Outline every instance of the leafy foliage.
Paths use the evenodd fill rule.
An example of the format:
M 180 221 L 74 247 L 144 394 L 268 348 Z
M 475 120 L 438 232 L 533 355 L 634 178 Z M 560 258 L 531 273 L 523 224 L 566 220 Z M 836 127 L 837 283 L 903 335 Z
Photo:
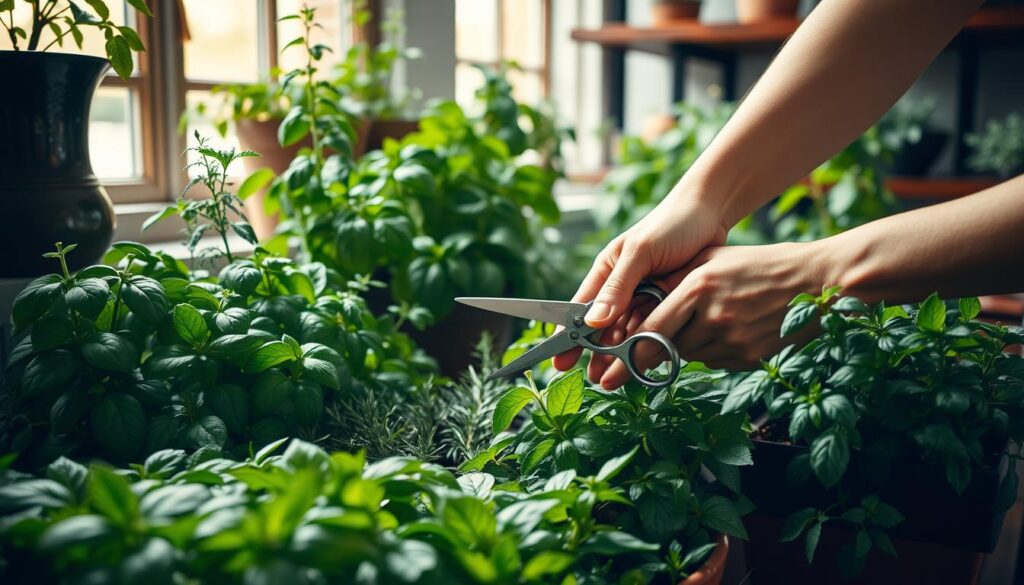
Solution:
M 472 472 L 457 477 L 437 465 L 397 456 L 366 465 L 361 454 L 329 453 L 312 444 L 293 439 L 281 455 L 275 455 L 285 441 L 279 439 L 239 463 L 208 452 L 158 451 L 128 469 L 114 470 L 101 465 L 85 466 L 63 457 L 48 465 L 44 476 L 34 477 L 6 469 L 12 458 L 5 458 L 0 469 L 0 549 L 7 561 L 0 574 L 18 580 L 30 574 L 46 582 L 113 581 L 236 583 L 257 581 L 399 583 L 613 583 L 663 573 L 675 582 L 700 565 L 715 546 L 709 539 L 707 528 L 736 533 L 742 530 L 734 504 L 723 495 L 693 496 L 706 488 L 696 478 L 674 479 L 671 465 L 640 473 L 641 447 L 589 459 L 596 473 L 567 469 L 543 481 L 498 484 L 490 473 Z M 656 493 L 689 504 L 688 539 L 703 544 L 686 549 L 670 537 L 646 541 L 626 498 L 640 498 L 641 517 L 655 518 Z M 575 376 L 564 393 L 579 393 Z M 737 426 L 731 435 L 745 436 Z
M 884 531 L 902 522 L 900 513 L 871 492 L 884 485 L 890 469 L 915 462 L 941 466 L 952 489 L 962 493 L 969 483 L 974 468 L 997 465 L 1005 445 L 1011 458 L 1018 458 L 1024 435 L 1024 357 L 1003 352 L 1005 346 L 1024 342 L 1023 330 L 974 321 L 980 310 L 978 299 L 968 298 L 948 304 L 935 295 L 912 307 L 878 305 L 872 308 L 852 297 L 835 298 L 840 291 L 836 287 L 825 289 L 820 296 L 800 295 L 793 302 L 783 326 L 784 334 L 810 326 L 817 316 L 823 334 L 800 349 L 790 346 L 763 364 L 763 369 L 734 377 L 723 411 L 740 412 L 760 402 L 767 408 L 773 423 L 792 442 L 808 446 L 808 452 L 795 458 L 787 475 L 798 483 L 814 479 L 837 496 L 835 503 L 823 510 L 809 508 L 791 515 L 782 531 L 784 541 L 806 534 L 809 561 L 812 557 L 823 522 L 844 522 L 857 532 L 857 538 L 841 556 L 845 572 L 857 573 L 873 548 L 892 555 L 892 545 Z M 1015 494 L 1018 479 L 1012 465 L 1000 491 Z M 1003 495 L 995 505 L 1002 510 L 1011 505 L 1014 495 Z
M 1001 178 L 1007 178 L 1024 171 L 1024 116 L 1014 111 L 1002 120 L 989 120 L 983 132 L 968 134 L 965 138 L 965 143 L 974 150 L 967 162 L 971 169 L 977 172 L 994 173 Z
M 575 484 L 585 485 L 594 492 L 592 500 L 582 504 L 624 531 L 648 542 L 658 542 L 666 550 L 695 550 L 709 543 L 712 531 L 746 538 L 740 517 L 749 510 L 749 501 L 739 495 L 739 474 L 736 466 L 751 464 L 745 413 L 720 414 L 722 393 L 711 385 L 719 376 L 696 363 L 690 363 L 672 387 L 654 390 L 634 384 L 610 393 L 586 389 L 581 369 L 556 378 L 541 392 L 528 376 L 529 386 L 509 389 L 498 401 L 493 417 L 494 436 L 489 447 L 461 465 L 460 471 L 487 474 L 503 489 L 528 492 L 557 490 Z M 667 572 L 673 583 L 686 575 L 668 556 L 630 572 L 642 581 Z M 701 477 L 701 469 L 709 470 L 716 479 L 713 483 Z M 499 432 L 518 422 L 522 424 L 516 433 Z M 622 575 L 619 569 L 613 562 L 611 575 Z
M 936 106 L 935 98 L 916 100 L 904 97 L 892 107 L 878 123 L 879 137 L 884 148 L 891 152 L 897 152 L 920 142 L 930 127 L 930 121 Z
M 271 196 L 283 201 L 281 207 L 309 257 L 339 270 L 344 276 L 375 274 L 388 281 L 395 301 L 425 306 L 438 318 L 451 309 L 453 297 L 460 294 L 546 296 L 553 284 L 566 282 L 556 271 L 557 256 L 535 221 L 528 220 L 528 212 L 548 223 L 556 223 L 560 215 L 551 191 L 558 174 L 551 165 L 527 164 L 525 156 L 541 146 L 528 138 L 531 115 L 511 98 L 511 86 L 500 74 L 490 74 L 487 85 L 478 94 L 485 108 L 481 117 L 470 117 L 454 102 L 437 103 L 421 118 L 420 131 L 400 141 L 387 140 L 382 150 L 372 152 L 357 161 L 334 154 L 319 170 L 297 159 L 271 190 Z M 549 135 L 543 147 L 545 152 L 558 152 Z M 297 188 L 302 198 L 290 194 Z
M 66 37 L 70 35 L 76 46 L 81 50 L 84 42 L 82 27 L 93 27 L 103 32 L 105 43 L 105 52 L 116 73 L 123 79 L 130 77 L 134 67 L 133 52 L 145 51 L 144 44 L 135 30 L 130 27 L 117 25 L 111 18 L 110 11 L 105 0 L 84 0 L 88 10 L 72 0 L 22 0 L 31 6 L 31 21 L 28 31 L 18 25 L 14 16 L 16 0 L 0 0 L 0 25 L 6 33 L 15 51 L 21 50 L 23 41 L 29 51 L 47 51 L 55 45 L 63 48 Z M 127 0 L 128 5 L 145 16 L 153 16 L 145 0 Z M 44 33 L 53 37 L 48 44 L 42 45 Z M 2 18 L 6 12 L 7 19 Z

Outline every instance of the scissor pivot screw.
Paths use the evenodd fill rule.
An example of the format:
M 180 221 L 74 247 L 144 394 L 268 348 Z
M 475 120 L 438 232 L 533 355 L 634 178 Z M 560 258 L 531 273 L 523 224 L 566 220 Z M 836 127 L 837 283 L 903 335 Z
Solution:
M 578 315 L 574 317 L 573 322 L 575 326 L 579 327 L 583 325 L 583 317 Z
M 576 331 L 571 331 L 569 335 L 571 340 L 577 340 L 579 337 L 579 333 Z

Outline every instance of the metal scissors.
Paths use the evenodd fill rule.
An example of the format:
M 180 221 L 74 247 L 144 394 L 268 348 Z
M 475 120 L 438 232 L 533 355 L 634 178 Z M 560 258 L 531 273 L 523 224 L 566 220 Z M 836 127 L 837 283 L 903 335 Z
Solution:
M 611 355 L 621 360 L 635 379 L 648 386 L 658 388 L 667 386 L 674 382 L 680 369 L 680 360 L 677 350 L 668 338 L 656 332 L 642 332 L 634 334 L 618 345 L 612 346 L 601 345 L 599 341 L 603 330 L 587 326 L 583 318 L 593 302 L 579 303 L 558 301 L 481 297 L 459 297 L 454 301 L 478 308 L 517 317 L 560 325 L 564 328 L 492 374 L 488 379 L 512 377 L 521 373 L 537 363 L 578 346 L 588 349 L 595 353 Z M 633 357 L 633 350 L 637 343 L 645 340 L 659 344 L 667 355 L 671 365 L 669 375 L 664 379 L 655 379 L 647 376 L 637 367 Z M 660 303 L 665 299 L 665 293 L 658 286 L 643 284 L 636 289 L 634 296 L 650 296 Z

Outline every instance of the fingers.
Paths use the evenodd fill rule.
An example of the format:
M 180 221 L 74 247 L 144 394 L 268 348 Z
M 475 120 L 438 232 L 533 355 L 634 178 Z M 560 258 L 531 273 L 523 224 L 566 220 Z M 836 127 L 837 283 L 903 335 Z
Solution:
M 692 294 L 686 284 L 681 284 L 662 303 L 658 305 L 636 331 L 652 331 L 660 333 L 671 339 L 693 316 L 698 298 Z M 601 386 L 606 389 L 614 389 L 625 383 L 631 377 L 623 362 L 617 360 L 609 367 L 600 380 Z M 633 361 L 641 368 L 648 364 L 656 363 L 659 355 L 662 351 L 659 345 L 652 343 L 639 343 L 633 351 Z
M 582 354 L 583 348 L 578 347 L 553 357 L 553 364 L 555 368 L 561 371 L 566 371 L 574 367 Z
M 637 246 L 623 246 L 621 252 L 608 276 L 601 285 L 593 304 L 584 318 L 586 322 L 591 327 L 603 328 L 610 325 L 627 310 L 633 298 L 634 292 L 641 280 L 648 276 L 650 265 L 650 259 L 637 251 Z
M 572 299 L 572 302 L 586 303 L 593 299 L 598 293 L 602 285 L 606 280 L 619 256 L 623 240 L 622 235 L 609 243 L 604 250 L 600 253 Z M 582 348 L 575 348 L 554 357 L 553 362 L 555 368 L 561 371 L 566 371 L 574 367 L 582 354 Z

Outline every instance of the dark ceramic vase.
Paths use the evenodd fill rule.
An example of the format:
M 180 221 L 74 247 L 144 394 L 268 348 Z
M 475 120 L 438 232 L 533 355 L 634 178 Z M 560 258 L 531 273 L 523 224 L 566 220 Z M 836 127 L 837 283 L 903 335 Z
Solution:
M 5 259 L 0 264 L 0 278 L 30 277 L 52 272 L 58 267 L 53 261 L 42 258 L 42 254 L 53 249 L 56 241 L 79 246 L 68 257 L 70 268 L 75 269 L 96 262 L 111 244 L 115 219 L 111 201 L 92 170 L 89 153 L 88 132 L 89 111 L 94 93 L 109 66 L 105 59 L 90 56 L 58 53 L 0 51 L 0 75 L 5 87 L 0 93 L 0 239 Z

